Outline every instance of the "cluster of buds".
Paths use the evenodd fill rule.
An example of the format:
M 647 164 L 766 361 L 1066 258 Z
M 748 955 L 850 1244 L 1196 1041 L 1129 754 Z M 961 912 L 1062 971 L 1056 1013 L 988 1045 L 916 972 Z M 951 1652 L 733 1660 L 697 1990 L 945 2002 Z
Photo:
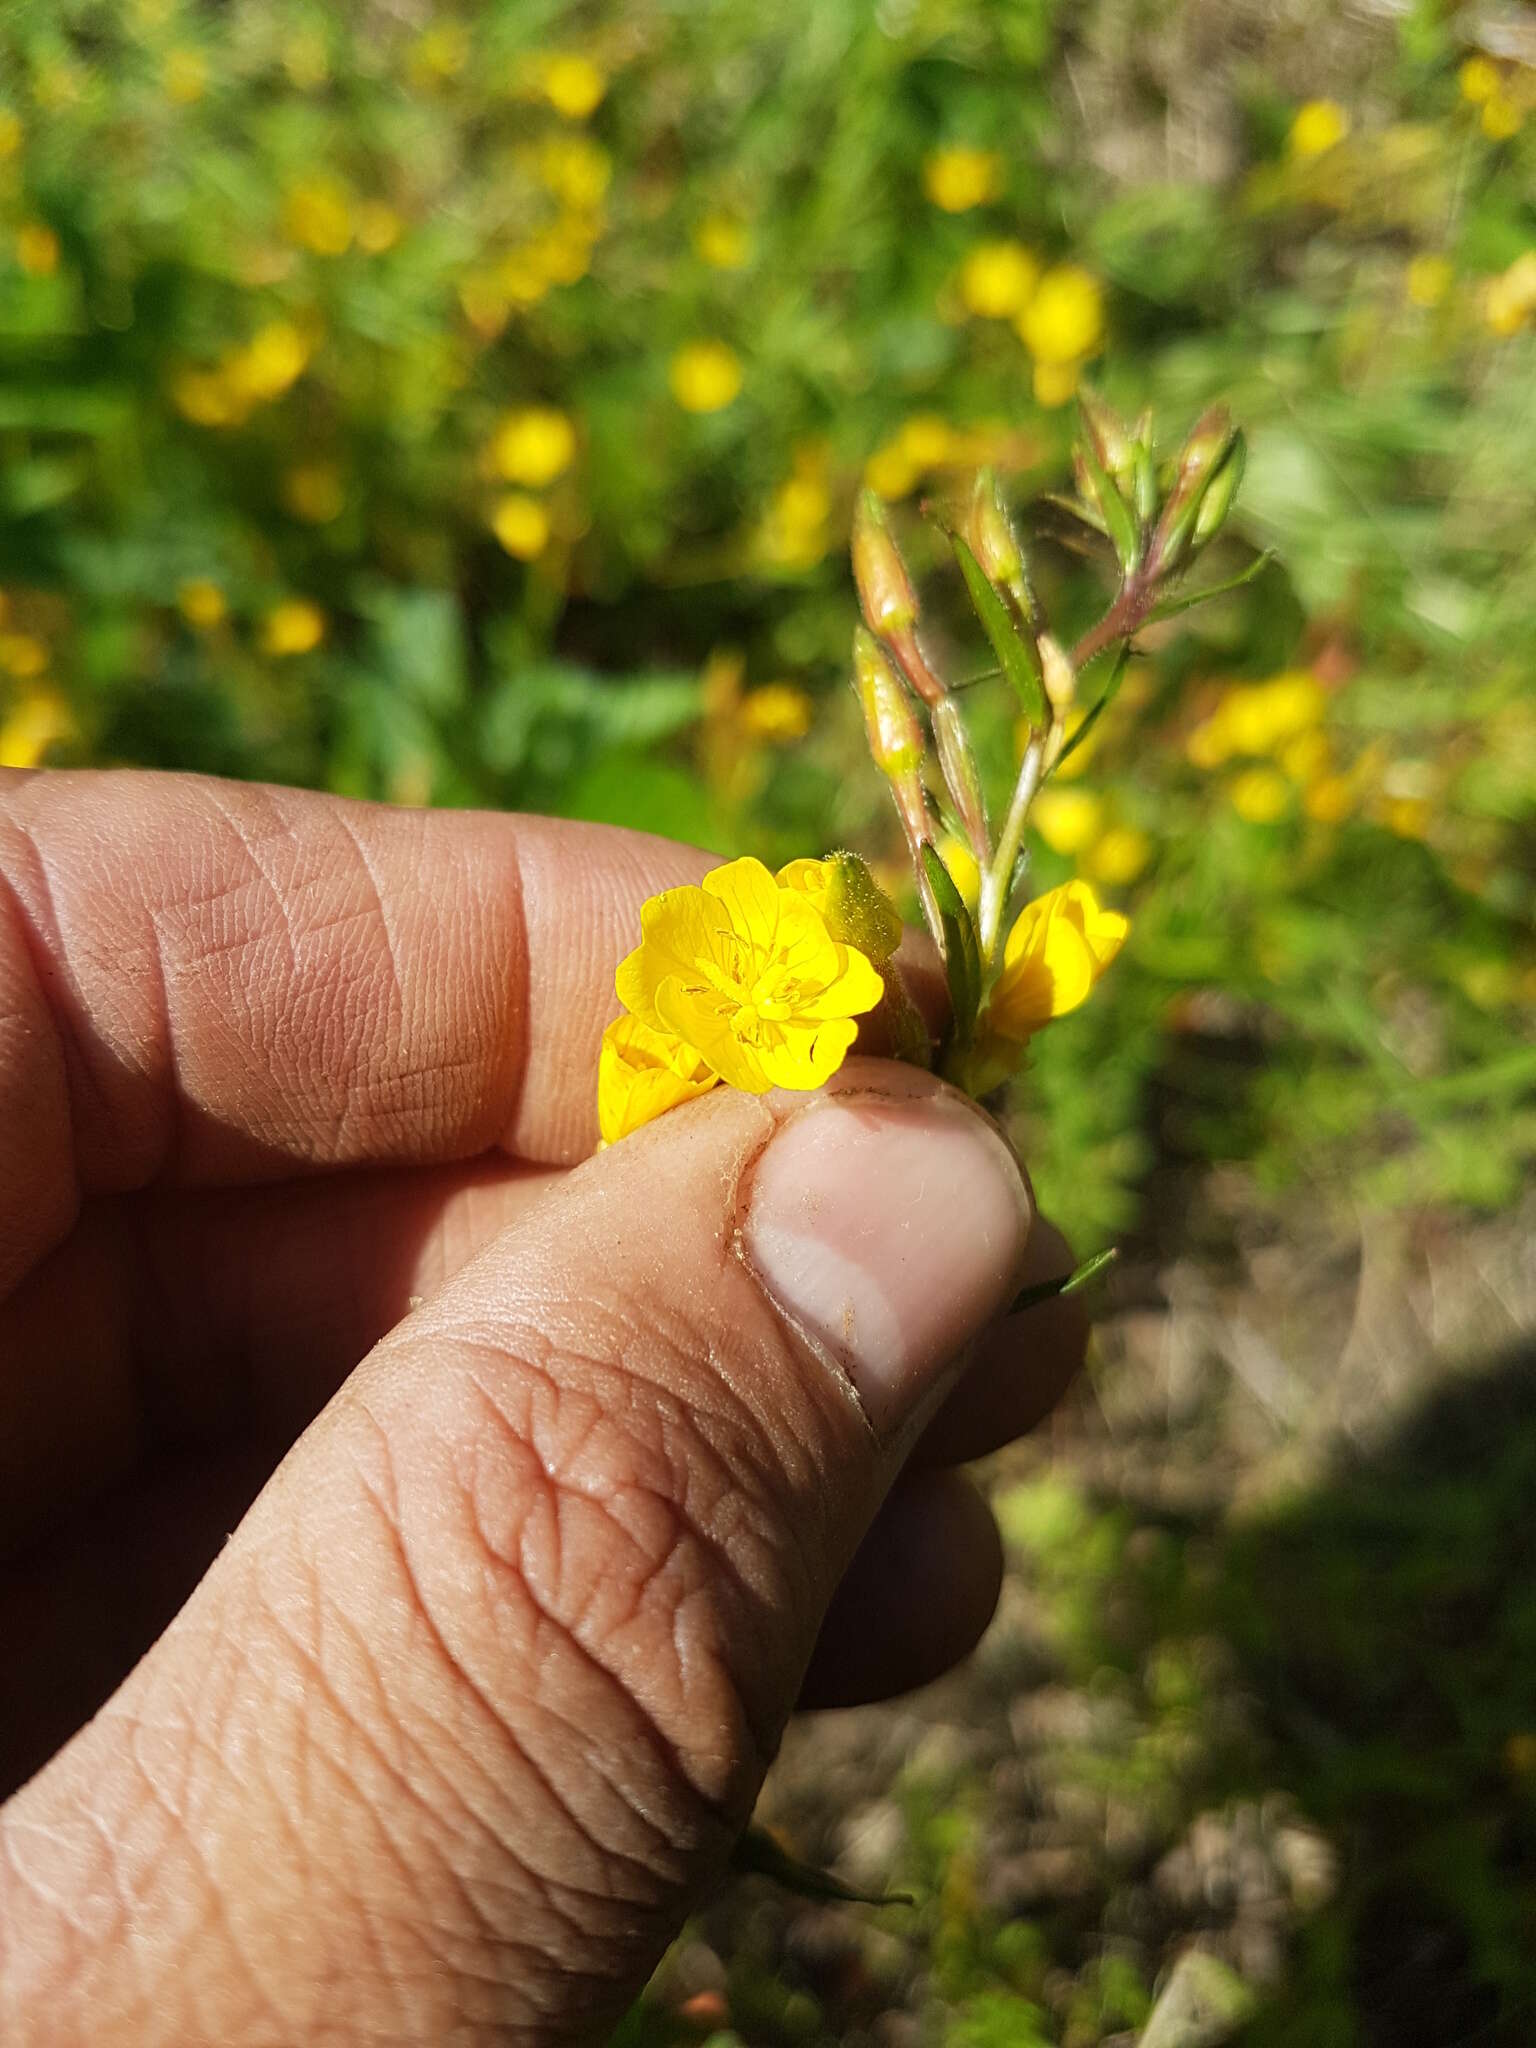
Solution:
M 852 536 L 853 569 L 864 623 L 854 634 L 854 675 L 873 759 L 890 787 L 912 859 L 920 903 L 946 964 L 954 1013 L 951 1055 L 963 1065 L 972 1044 L 986 1030 L 988 1001 L 1002 969 L 1010 915 L 1025 875 L 1024 843 L 1031 804 L 1050 774 L 1104 712 L 1117 689 L 1136 631 L 1217 591 L 1180 592 L 1172 587 L 1223 527 L 1244 471 L 1244 441 L 1220 406 L 1202 416 L 1171 463 L 1158 463 L 1149 415 L 1128 426 L 1096 395 L 1083 395 L 1081 436 L 1073 454 L 1078 496 L 1049 500 L 1109 542 L 1118 568 L 1118 587 L 1100 619 L 1069 650 L 1052 634 L 1031 575 L 1029 559 L 992 471 L 979 472 L 963 505 L 937 512 L 1002 676 L 1018 699 L 1026 737 L 1014 783 L 995 830 L 958 694 L 933 666 L 920 641 L 918 595 L 878 498 L 867 490 L 858 501 Z M 945 830 L 965 849 L 977 873 L 974 891 L 961 891 L 940 855 L 938 841 Z M 1119 649 L 1091 703 L 1080 704 L 1080 680 L 1090 662 Z M 1262 556 L 1217 590 L 1231 589 L 1263 568 Z M 937 776 L 927 774 L 930 740 Z

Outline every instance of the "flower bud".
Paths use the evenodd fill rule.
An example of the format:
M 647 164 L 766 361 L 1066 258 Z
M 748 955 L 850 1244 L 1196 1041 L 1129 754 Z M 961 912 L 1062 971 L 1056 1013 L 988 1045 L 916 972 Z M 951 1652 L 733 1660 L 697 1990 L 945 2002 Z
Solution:
M 862 610 L 871 630 L 883 637 L 910 629 L 918 615 L 917 598 L 901 556 L 887 525 L 880 501 L 871 490 L 861 491 L 855 509 L 851 546 L 853 570 Z
M 1044 687 L 1057 720 L 1064 720 L 1075 699 L 1076 677 L 1070 659 L 1058 641 L 1051 634 L 1042 634 L 1038 642 Z
M 985 859 L 988 843 L 985 803 L 979 768 L 955 698 L 948 695 L 930 708 L 937 754 L 943 778 L 978 863 Z
M 919 717 L 896 670 L 872 633 L 859 626 L 854 635 L 854 681 L 864 714 L 870 750 L 877 767 L 890 778 L 917 771 L 924 754 L 924 735 Z
M 1224 524 L 1242 479 L 1246 461 L 1246 443 L 1240 432 L 1235 438 L 1229 453 L 1216 471 L 1200 500 L 1193 532 L 1193 541 L 1196 548 L 1202 547 L 1215 537 Z
M 902 929 L 900 915 L 863 860 L 852 852 L 836 851 L 819 860 L 807 859 L 794 860 L 778 872 L 779 883 L 804 895 L 820 913 L 833 940 L 853 946 L 866 955 L 877 968 L 883 967 L 901 943 Z
M 1078 401 L 1085 427 L 1100 465 L 1124 486 L 1129 474 L 1133 452 L 1132 437 L 1123 420 L 1099 395 L 1087 387 L 1079 389 Z
M 1233 445 L 1235 435 L 1226 406 L 1211 407 L 1196 424 L 1181 453 L 1174 485 L 1163 508 L 1148 565 L 1153 574 L 1167 574 L 1180 566 L 1187 555 L 1200 505 L 1212 478 Z
M 984 574 L 995 584 L 1007 587 L 1023 577 L 1023 558 L 1001 498 L 994 473 L 989 469 L 982 469 L 977 475 L 967 515 L 964 536 Z

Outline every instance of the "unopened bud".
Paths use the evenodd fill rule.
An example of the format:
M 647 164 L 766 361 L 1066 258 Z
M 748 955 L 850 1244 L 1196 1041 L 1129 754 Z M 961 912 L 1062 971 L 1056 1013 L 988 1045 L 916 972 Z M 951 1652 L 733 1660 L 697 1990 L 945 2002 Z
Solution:
M 1044 687 L 1057 720 L 1064 720 L 1074 702 L 1076 693 L 1076 676 L 1070 660 L 1058 641 L 1051 634 L 1041 634 L 1038 642 Z
M 1085 428 L 1091 440 L 1100 465 L 1124 486 L 1129 474 L 1133 450 L 1133 438 L 1124 421 L 1097 393 L 1086 386 L 1079 390 L 1078 401 Z
M 977 475 L 968 511 L 964 536 L 984 574 L 995 584 L 1006 587 L 1023 578 L 1023 558 L 1000 494 L 994 473 L 984 468 Z
M 893 665 L 871 632 L 859 626 L 854 634 L 854 681 L 864 714 L 870 751 L 877 767 L 889 778 L 912 773 L 920 767 L 925 749 L 921 722 L 909 695 Z
M 936 749 L 943 778 L 977 862 L 985 860 L 988 846 L 985 801 L 978 765 L 955 698 L 948 695 L 930 709 Z
M 1200 501 L 1193 532 L 1194 546 L 1201 547 L 1215 537 L 1225 523 L 1243 476 L 1246 460 L 1246 443 L 1240 432 L 1235 438 L 1226 459 L 1215 472 Z
M 817 861 L 794 861 L 778 875 L 781 883 L 801 889 L 818 908 L 834 941 L 856 947 L 878 967 L 883 967 L 901 943 L 902 923 L 895 906 L 878 884 L 866 863 L 854 853 L 838 850 Z
M 1203 497 L 1215 470 L 1229 451 L 1235 437 L 1227 407 L 1220 405 L 1210 408 L 1197 423 L 1181 453 L 1176 478 L 1159 520 L 1148 565 L 1154 575 L 1166 574 L 1178 568 L 1186 558 Z
M 916 595 L 895 541 L 889 531 L 879 499 L 867 489 L 860 493 L 855 509 L 851 545 L 853 571 L 861 606 L 871 631 L 885 637 L 911 628 L 919 614 Z

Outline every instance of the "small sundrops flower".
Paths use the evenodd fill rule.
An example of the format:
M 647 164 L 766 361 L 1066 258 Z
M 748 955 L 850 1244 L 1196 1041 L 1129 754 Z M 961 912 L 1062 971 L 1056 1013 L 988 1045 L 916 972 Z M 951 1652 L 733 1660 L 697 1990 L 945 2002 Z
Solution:
M 1017 319 L 1017 330 L 1038 365 L 1066 366 L 1077 363 L 1097 350 L 1103 337 L 1103 293 L 1097 277 L 1080 265 L 1065 262 L 1046 271 Z
M 350 247 L 354 231 L 351 203 L 345 188 L 335 179 L 327 175 L 319 175 L 292 186 L 287 196 L 284 209 L 284 226 L 289 239 L 318 256 L 337 257 Z
M 1003 159 L 1000 153 L 961 146 L 933 150 L 923 161 L 923 184 L 929 200 L 946 212 L 957 213 L 968 211 L 997 197 L 1002 189 Z
M 1104 832 L 1086 856 L 1085 865 L 1093 879 L 1112 887 L 1127 887 L 1139 878 L 1150 862 L 1154 849 L 1152 838 L 1137 826 L 1120 824 Z
M 1502 80 L 1498 67 L 1485 55 L 1478 53 L 1466 59 L 1458 70 L 1458 82 L 1462 97 L 1474 105 L 1484 105 L 1501 90 Z
M 548 512 L 540 500 L 524 492 L 509 492 L 498 501 L 492 514 L 491 525 L 496 538 L 506 552 L 518 560 L 531 561 L 543 552 L 550 538 L 550 522 Z
M 568 415 L 550 406 L 529 406 L 507 413 L 498 425 L 491 444 L 490 456 L 498 474 L 510 483 L 538 489 L 548 485 L 569 468 L 576 451 L 576 433 Z
M 1297 110 L 1288 135 L 1288 147 L 1293 156 L 1304 159 L 1323 155 L 1346 137 L 1350 129 L 1349 115 L 1339 103 L 1327 98 L 1307 102 Z
M 1253 766 L 1235 777 L 1227 792 L 1232 808 L 1246 822 L 1256 824 L 1274 823 L 1286 815 L 1292 800 L 1292 786 L 1279 769 L 1268 766 Z
M 876 1008 L 885 989 L 882 978 L 865 955 L 832 939 L 826 921 L 803 892 L 781 886 L 760 862 L 746 857 L 711 871 L 701 887 L 683 886 L 650 899 L 642 910 L 642 943 L 618 966 L 616 985 L 621 1003 L 646 1026 L 677 1037 L 727 1083 L 757 1095 L 777 1086 L 803 1090 L 818 1087 L 837 1071 L 857 1035 L 856 1018 Z
M 987 1016 L 991 1031 L 1009 1039 L 1024 1040 L 1046 1023 L 1079 1007 L 1122 947 L 1130 927 L 1125 916 L 1102 908 L 1091 885 L 1076 879 L 1027 904 L 1016 920 L 1005 943 L 1003 971 L 992 993 Z
M 717 1086 L 720 1078 L 704 1061 L 701 1055 L 673 1034 L 655 1030 L 628 1013 L 612 1022 L 604 1032 L 599 1064 L 598 1103 L 601 1138 L 605 1144 L 613 1144 L 672 1108 Z
M 701 340 L 684 345 L 673 355 L 668 372 L 670 389 L 679 406 L 692 413 L 707 414 L 723 409 L 736 398 L 742 386 L 742 366 L 736 354 L 726 343 L 716 340 Z
M 260 638 L 261 651 L 271 657 L 285 657 L 301 655 L 312 651 L 319 646 L 325 635 L 326 621 L 325 613 L 318 605 L 308 599 L 290 599 L 279 603 L 268 611 L 262 622 Z
M 594 112 L 606 94 L 607 82 L 605 74 L 590 58 L 578 53 L 557 53 L 549 57 L 543 66 L 542 87 L 544 97 L 557 113 L 570 120 L 582 120 Z
M 1102 799 L 1088 790 L 1048 785 L 1037 795 L 1031 808 L 1030 822 L 1043 840 L 1053 851 L 1068 856 L 1079 854 L 1097 838 L 1103 823 L 1104 809 Z
M 224 593 L 218 584 L 205 577 L 187 580 L 178 588 L 176 600 L 179 611 L 190 626 L 199 631 L 212 631 L 222 624 L 227 615 L 228 607 Z
M 969 252 L 961 267 L 958 282 L 959 295 L 968 312 L 984 318 L 1012 318 L 1019 314 L 1028 302 L 1041 278 L 1041 265 L 1032 251 L 1013 239 L 979 243 Z
M 72 740 L 78 736 L 78 726 L 67 704 L 52 691 L 40 691 L 23 698 L 0 723 L 0 768 L 26 769 L 38 766 L 54 745 Z
M 741 269 L 747 263 L 750 253 L 750 237 L 744 224 L 732 215 L 712 212 L 699 222 L 693 233 L 693 246 L 700 260 L 712 268 L 728 271 Z
M 1440 255 L 1425 253 L 1415 257 L 1407 264 L 1404 275 L 1404 290 L 1411 304 L 1427 309 L 1437 306 L 1445 299 L 1454 281 L 1454 270 L 1448 259 Z
M 743 729 L 753 738 L 779 744 L 791 743 L 804 737 L 810 729 L 814 706 L 806 692 L 789 683 L 768 683 L 748 691 L 741 700 L 740 716 Z

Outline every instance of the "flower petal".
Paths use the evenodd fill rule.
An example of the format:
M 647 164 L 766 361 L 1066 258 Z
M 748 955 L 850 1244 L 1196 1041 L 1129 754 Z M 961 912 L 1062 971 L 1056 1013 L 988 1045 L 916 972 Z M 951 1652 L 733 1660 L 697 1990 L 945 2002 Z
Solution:
M 598 1090 L 600 1131 L 605 1144 L 612 1144 L 665 1111 L 712 1089 L 719 1080 L 693 1049 L 673 1035 L 654 1030 L 633 1016 L 622 1016 L 605 1030 L 600 1057 Z

